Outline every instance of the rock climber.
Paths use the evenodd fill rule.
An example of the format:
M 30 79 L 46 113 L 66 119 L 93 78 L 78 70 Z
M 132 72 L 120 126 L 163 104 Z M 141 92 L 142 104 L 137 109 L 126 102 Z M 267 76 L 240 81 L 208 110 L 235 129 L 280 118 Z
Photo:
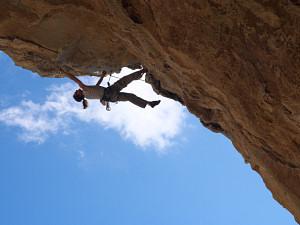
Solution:
M 84 98 L 91 99 L 100 99 L 100 102 L 105 106 L 111 102 L 128 101 L 144 109 L 148 104 L 153 108 L 159 104 L 161 100 L 155 101 L 147 101 L 131 93 L 121 92 L 121 90 L 134 80 L 137 80 L 141 78 L 143 74 L 147 72 L 147 70 L 143 69 L 123 77 L 112 85 L 106 88 L 100 85 L 103 80 L 104 76 L 106 75 L 106 71 L 103 71 L 100 78 L 95 86 L 89 86 L 84 84 L 78 79 L 73 75 L 67 72 L 65 72 L 60 69 L 58 69 L 59 72 L 65 74 L 69 78 L 74 81 L 79 85 L 80 89 L 76 90 L 73 97 L 77 102 L 83 102 L 83 107 L 85 110 L 88 106 L 88 101 Z

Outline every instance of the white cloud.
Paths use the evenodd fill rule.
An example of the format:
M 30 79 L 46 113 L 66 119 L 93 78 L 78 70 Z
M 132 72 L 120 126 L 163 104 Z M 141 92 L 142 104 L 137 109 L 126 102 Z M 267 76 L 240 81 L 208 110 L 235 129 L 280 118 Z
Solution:
M 85 157 L 85 152 L 81 150 L 77 150 L 78 154 L 79 154 L 79 158 L 82 159 Z
M 108 129 L 116 129 L 121 135 L 124 138 L 134 142 L 137 145 L 144 148 L 150 146 L 155 146 L 160 153 L 164 152 L 165 148 L 173 144 L 176 136 L 179 135 L 185 123 L 185 116 L 184 107 L 172 100 L 158 96 L 154 93 L 150 85 L 142 81 L 133 81 L 124 91 L 134 93 L 147 100 L 153 100 L 162 99 L 162 103 L 154 108 L 148 106 L 144 109 L 138 107 L 128 102 L 121 102 L 117 104 L 110 103 L 112 109 L 109 113 L 99 102 L 99 100 L 89 100 L 89 108 L 85 110 L 82 109 L 82 104 L 73 100 L 72 96 L 75 89 L 77 89 L 77 85 L 69 82 L 65 84 L 55 87 L 50 87 L 48 90 L 50 93 L 43 104 L 38 104 L 31 101 L 24 101 L 18 106 L 7 108 L 0 111 L 0 121 L 9 126 L 16 126 L 21 127 L 23 131 L 20 135 L 21 139 L 26 142 L 34 141 L 42 144 L 50 134 L 54 134 L 61 132 L 62 134 L 69 133 L 73 124 L 72 121 L 77 120 L 83 121 L 89 123 L 96 123 Z M 99 78 L 82 78 L 84 83 L 89 84 L 95 84 Z M 129 74 L 131 70 L 122 70 L 122 74 Z M 113 83 L 113 77 L 110 82 Z M 117 76 L 121 77 L 119 73 Z

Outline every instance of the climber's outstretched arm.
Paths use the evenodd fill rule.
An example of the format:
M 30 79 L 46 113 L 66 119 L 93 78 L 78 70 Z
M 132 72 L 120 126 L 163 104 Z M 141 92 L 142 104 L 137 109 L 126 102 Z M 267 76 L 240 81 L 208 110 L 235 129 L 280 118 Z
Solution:
M 103 70 L 100 78 L 96 84 L 96 86 L 100 86 L 101 82 L 102 84 L 103 79 L 106 74 L 106 72 L 107 71 Z
M 64 74 L 69 78 L 78 84 L 80 88 L 84 89 L 82 90 L 86 90 L 89 88 L 78 79 L 73 75 L 67 72 L 65 72 L 61 70 L 59 70 L 60 72 Z
M 96 86 L 100 86 L 101 82 L 102 83 L 104 76 L 105 75 L 102 75 L 96 84 Z

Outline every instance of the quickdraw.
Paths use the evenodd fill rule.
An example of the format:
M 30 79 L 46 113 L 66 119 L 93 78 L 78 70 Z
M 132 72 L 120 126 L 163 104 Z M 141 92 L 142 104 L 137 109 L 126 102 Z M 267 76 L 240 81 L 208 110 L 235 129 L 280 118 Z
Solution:
M 107 111 L 111 111 L 110 104 L 110 80 L 112 75 L 110 73 L 110 75 L 109 79 L 107 83 L 108 87 L 106 89 L 105 87 L 104 95 L 102 99 L 106 102 L 106 109 Z

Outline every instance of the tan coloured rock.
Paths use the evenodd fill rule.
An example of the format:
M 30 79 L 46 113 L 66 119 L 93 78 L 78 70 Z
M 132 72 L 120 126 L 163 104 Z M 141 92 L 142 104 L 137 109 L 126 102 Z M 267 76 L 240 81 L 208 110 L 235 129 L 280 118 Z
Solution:
M 255 0 L 251 1 L 233 0 L 168 0 L 164 1 L 158 0 L 118 0 L 2 0 L 0 8 L 0 49 L 12 57 L 16 64 L 45 76 L 61 76 L 55 71 L 58 65 L 77 75 L 91 74 L 104 69 L 108 71 L 119 71 L 121 67 L 128 66 L 136 68 L 141 64 L 149 69 L 150 73 L 147 78 L 157 92 L 181 102 L 200 119 L 203 125 L 215 132 L 220 132 L 229 138 L 248 163 L 260 174 L 276 200 L 286 208 L 300 221 L 300 0 Z

